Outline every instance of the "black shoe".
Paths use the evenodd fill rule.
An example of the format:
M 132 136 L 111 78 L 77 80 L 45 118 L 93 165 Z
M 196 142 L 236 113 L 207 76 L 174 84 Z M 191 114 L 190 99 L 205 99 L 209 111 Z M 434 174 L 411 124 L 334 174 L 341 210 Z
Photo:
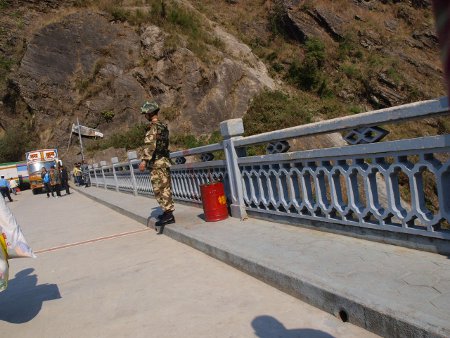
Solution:
M 158 221 L 162 219 L 160 218 L 164 217 L 162 216 L 167 217 L 165 215 L 168 213 L 172 213 L 170 212 L 164 211 L 164 212 L 156 217 L 156 218 Z
M 172 211 L 167 211 L 169 212 L 164 212 L 159 218 L 158 223 L 160 223 L 161 225 L 172 224 L 170 223 L 175 223 L 175 219 Z
M 165 212 L 155 224 L 154 228 L 157 233 L 158 234 L 162 234 L 164 230 L 164 227 L 165 225 L 175 223 L 175 219 L 172 212 Z

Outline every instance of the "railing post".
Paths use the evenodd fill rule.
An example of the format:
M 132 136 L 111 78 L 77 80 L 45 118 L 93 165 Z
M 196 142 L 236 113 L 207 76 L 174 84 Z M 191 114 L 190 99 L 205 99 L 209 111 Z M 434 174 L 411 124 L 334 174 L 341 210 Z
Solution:
M 111 157 L 111 161 L 113 173 L 115 184 L 116 191 L 119 192 L 118 180 L 116 175 L 115 164 L 119 163 L 119 161 L 117 157 L 113 157 L 112 159 Z
M 100 161 L 100 163 L 103 179 L 104 184 L 104 188 L 107 189 L 107 185 L 106 178 L 104 172 L 104 168 L 107 164 L 107 162 L 105 161 Z
M 98 181 L 96 170 L 98 168 L 98 164 L 97 163 L 93 164 L 94 172 L 94 174 L 96 187 L 98 187 L 99 186 Z
M 88 172 L 90 184 L 92 184 L 92 180 L 93 182 L 91 174 L 91 170 L 94 171 L 93 167 L 92 165 L 88 165 Z
M 137 190 L 137 184 L 133 166 L 132 162 L 137 159 L 137 155 L 136 151 L 129 151 L 127 154 L 129 162 L 131 178 L 132 183 L 133 187 L 133 193 L 136 197 L 138 195 Z
M 226 162 L 229 180 L 231 196 L 231 213 L 232 217 L 240 218 L 242 220 L 246 219 L 247 215 L 244 202 L 242 180 L 240 170 L 238 164 L 238 153 L 234 145 L 234 140 L 241 138 L 244 132 L 243 121 L 239 118 L 237 119 L 231 119 L 220 123 L 220 129 L 223 139 L 223 145 L 226 158 Z

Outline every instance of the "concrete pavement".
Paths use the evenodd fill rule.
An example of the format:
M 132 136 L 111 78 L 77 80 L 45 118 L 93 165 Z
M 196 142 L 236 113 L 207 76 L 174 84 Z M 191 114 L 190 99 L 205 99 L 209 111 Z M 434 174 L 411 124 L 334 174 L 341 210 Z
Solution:
M 47 199 L 45 195 L 32 196 L 28 190 L 18 195 L 15 202 L 8 204 L 18 220 L 28 241 L 37 254 L 38 259 L 15 259 L 10 261 L 10 285 L 5 292 L 0 293 L 0 331 L 2 337 L 194 337 L 314 337 L 318 338 L 343 337 L 375 337 L 371 333 L 315 308 L 221 262 L 165 236 L 159 236 L 141 224 L 85 197 L 76 191 L 67 197 Z M 119 194 L 114 197 L 133 206 L 138 200 L 143 210 L 149 211 L 149 199 Z M 176 213 L 181 222 L 184 216 L 180 207 Z M 102 190 L 90 188 L 86 191 L 101 194 Z
M 177 203 L 176 218 L 178 223 L 166 227 L 165 234 L 198 249 L 317 307 L 378 334 L 389 337 L 450 337 L 450 260 L 445 256 L 323 232 L 260 220 L 252 219 L 243 222 L 230 218 L 224 221 L 213 223 L 203 222 L 202 209 Z M 157 202 L 153 199 L 92 187 L 79 189 L 82 193 L 144 224 L 150 216 L 158 214 Z

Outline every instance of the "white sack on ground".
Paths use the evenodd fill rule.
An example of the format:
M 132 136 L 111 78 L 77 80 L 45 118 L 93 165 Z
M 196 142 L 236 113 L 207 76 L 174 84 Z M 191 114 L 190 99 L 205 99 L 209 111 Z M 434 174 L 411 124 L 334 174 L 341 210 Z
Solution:
M 5 251 L 2 247 L 1 242 L 0 244 L 0 292 L 5 290 L 7 288 L 9 276 L 8 277 L 9 271 L 9 266 L 5 252 Z
M 7 206 L 3 198 L 0 198 L 0 229 L 5 240 L 8 258 L 31 257 L 35 258 L 36 257 L 27 242 L 14 216 L 10 210 Z

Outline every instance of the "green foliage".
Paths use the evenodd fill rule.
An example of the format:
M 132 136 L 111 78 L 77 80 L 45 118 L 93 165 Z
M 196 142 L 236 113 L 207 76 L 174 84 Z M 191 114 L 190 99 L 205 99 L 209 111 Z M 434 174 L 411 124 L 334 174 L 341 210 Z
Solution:
M 123 22 L 127 21 L 131 14 L 131 12 L 122 8 L 118 6 L 112 6 L 109 11 L 110 13 L 113 17 L 115 21 L 119 21 Z
M 362 112 L 363 110 L 358 106 L 351 106 L 350 105 L 349 110 L 352 114 L 358 114 Z
M 10 73 L 11 69 L 14 64 L 14 61 L 0 55 L 0 89 L 5 86 L 8 75 Z
M 4 9 L 8 7 L 9 6 L 9 2 L 6 0 L 0 0 L 0 9 Z
M 278 57 L 276 52 L 272 52 L 266 56 L 266 60 L 270 62 L 272 62 L 276 60 L 277 58 Z
M 77 7 L 83 8 L 84 7 L 88 7 L 86 6 L 90 5 L 90 0 L 75 0 L 74 2 L 74 6 Z
M 304 47 L 306 47 L 305 58 L 302 64 L 298 64 L 295 60 L 289 67 L 287 76 L 289 81 L 301 89 L 309 91 L 317 89 L 318 85 L 323 82 L 321 70 L 325 62 L 325 46 L 319 39 L 309 39 Z
M 287 37 L 288 35 L 286 31 L 285 19 L 286 15 L 284 7 L 282 1 L 279 1 L 279 0 L 274 3 L 269 15 L 268 29 L 275 35 L 280 35 L 284 37 Z
M 396 65 L 391 65 L 387 70 L 386 72 L 389 78 L 394 81 L 394 83 L 398 84 L 400 83 L 402 79 L 402 75 L 400 74 L 395 66 Z
M 355 58 L 360 60 L 363 58 L 364 54 L 361 49 L 359 43 L 355 42 L 356 39 L 351 35 L 350 34 L 346 34 L 343 39 L 339 42 L 339 48 L 338 46 L 337 56 L 338 60 L 343 61 L 344 61 L 349 58 Z
M 311 121 L 311 112 L 308 108 L 308 104 L 298 97 L 287 95 L 280 91 L 265 91 L 255 97 L 243 119 L 244 123 L 246 136 L 284 128 L 304 124 Z
M 328 81 L 325 79 L 323 79 L 317 91 L 318 95 L 322 98 L 332 98 L 334 95 L 333 91 L 331 89 L 328 84 Z
M 112 111 L 105 111 L 101 112 L 101 115 L 105 121 L 109 123 L 110 122 L 112 121 L 115 115 L 116 114 Z
M 313 90 L 318 84 L 321 78 L 321 73 L 319 68 L 317 62 L 311 59 L 306 59 L 302 64 L 298 64 L 295 60 L 290 66 L 287 73 L 288 79 L 291 83 L 295 85 L 301 89 L 309 91 Z
M 305 45 L 306 47 L 306 58 L 315 60 L 320 68 L 324 65 L 326 55 L 325 50 L 325 46 L 323 42 L 318 39 L 313 38 L 309 39 L 308 39 Z
M 437 122 L 437 132 L 439 135 L 450 134 L 450 119 L 442 118 L 438 118 L 436 122 Z
M 82 93 L 86 91 L 88 88 L 91 82 L 91 79 L 87 78 L 79 78 L 75 80 L 75 87 L 78 91 Z
M 284 70 L 284 66 L 282 64 L 275 62 L 277 63 L 273 63 L 272 65 L 272 69 L 276 72 L 279 73 Z
M 14 61 L 9 59 L 5 57 L 0 55 L 0 71 L 4 71 L 9 72 L 14 64 Z
M 20 124 L 8 128 L 4 136 L 0 138 L 0 162 L 15 162 L 20 161 L 24 159 L 25 152 L 29 150 L 32 146 L 34 140 L 32 135 L 36 135 L 28 129 L 25 124 Z
M 341 71 L 349 78 L 353 78 L 355 79 L 360 78 L 360 73 L 356 66 L 353 64 L 345 64 L 340 66 Z

